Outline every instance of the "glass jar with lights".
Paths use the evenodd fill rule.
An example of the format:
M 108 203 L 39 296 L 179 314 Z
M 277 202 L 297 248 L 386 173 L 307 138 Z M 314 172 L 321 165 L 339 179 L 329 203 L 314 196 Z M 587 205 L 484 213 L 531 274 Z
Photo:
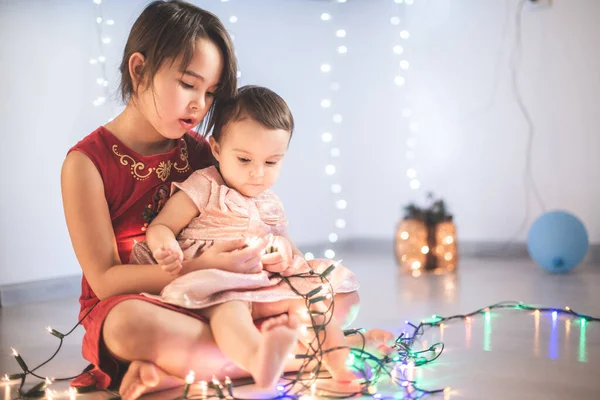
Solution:
M 398 223 L 395 234 L 394 249 L 397 263 L 402 271 L 407 272 L 417 277 L 424 273 L 440 274 L 455 271 L 458 263 L 458 250 L 456 236 L 456 227 L 453 221 L 453 217 L 447 211 L 443 200 L 433 200 L 433 195 L 427 195 L 432 201 L 430 206 L 421 208 L 412 203 L 405 208 L 405 217 Z

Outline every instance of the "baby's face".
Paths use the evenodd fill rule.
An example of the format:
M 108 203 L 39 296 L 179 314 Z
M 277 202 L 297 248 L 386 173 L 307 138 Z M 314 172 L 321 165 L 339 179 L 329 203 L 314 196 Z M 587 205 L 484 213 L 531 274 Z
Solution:
M 249 118 L 227 124 L 218 144 L 211 136 L 210 141 L 213 154 L 219 163 L 220 171 L 225 183 L 247 197 L 255 197 L 271 187 L 279 177 L 281 167 L 290 139 L 290 132 L 279 129 L 270 129 Z

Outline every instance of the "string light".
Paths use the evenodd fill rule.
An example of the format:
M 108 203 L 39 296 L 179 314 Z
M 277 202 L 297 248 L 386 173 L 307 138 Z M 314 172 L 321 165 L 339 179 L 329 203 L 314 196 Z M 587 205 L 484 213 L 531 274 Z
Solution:
M 90 65 L 99 66 L 101 76 L 96 79 L 96 83 L 100 88 L 100 94 L 93 100 L 92 104 L 96 107 L 104 105 L 110 94 L 109 82 L 107 78 L 106 57 L 105 58 L 106 47 L 112 43 L 112 39 L 105 31 L 105 26 L 113 26 L 116 22 L 111 19 L 105 19 L 103 13 L 102 0 L 93 0 L 96 15 L 95 20 L 95 25 L 98 43 L 98 47 L 99 55 L 95 58 L 90 59 Z M 112 109 L 108 109 L 111 116 L 113 115 Z
M 190 387 L 194 382 L 195 380 L 195 372 L 190 370 L 185 379 L 185 384 L 183 394 L 183 398 L 187 400 Z
M 357 394 L 368 394 L 377 399 L 382 397 L 375 384 L 386 376 L 402 391 L 393 396 L 397 399 L 418 399 L 430 394 L 443 393 L 445 398 L 450 394 L 451 388 L 427 390 L 419 386 L 415 378 L 415 370 L 438 359 L 445 349 L 443 343 L 439 342 L 427 347 L 424 341 L 419 340 L 426 328 L 437 327 L 441 329 L 450 321 L 456 319 L 466 321 L 468 326 L 472 317 L 483 314 L 487 321 L 493 310 L 508 309 L 526 311 L 533 311 L 537 322 L 541 313 L 549 312 L 553 319 L 561 314 L 580 320 L 580 360 L 585 360 L 585 346 L 586 326 L 588 322 L 599 322 L 600 318 L 580 314 L 568 307 L 561 309 L 546 307 L 534 307 L 520 303 L 507 301 L 494 304 L 467 314 L 460 314 L 444 317 L 433 314 L 429 320 L 422 320 L 418 326 L 408 321 L 405 322 L 415 330 L 410 334 L 402 332 L 393 345 L 394 352 L 382 358 L 378 358 L 364 350 L 364 336 L 362 348 L 353 348 L 347 361 L 348 365 L 366 374 L 367 370 L 372 372 L 372 377 L 368 379 L 362 392 Z M 314 342 L 307 347 L 314 350 L 312 354 L 296 354 L 295 358 L 305 359 L 304 363 L 298 372 L 297 378 L 284 385 L 278 385 L 277 389 L 281 396 L 296 399 L 314 399 L 317 394 L 315 380 L 322 361 L 323 350 L 319 335 L 315 334 Z M 324 324 L 316 324 L 314 316 L 322 313 L 310 311 L 311 305 L 319 303 L 333 294 L 326 276 L 336 267 L 332 265 L 321 274 L 299 274 L 293 277 L 316 278 L 321 279 L 324 283 L 305 294 L 297 293 L 307 300 L 307 312 L 312 324 L 306 328 L 307 335 L 310 330 L 317 332 L 324 328 Z M 56 392 L 47 388 L 55 379 L 41 376 L 42 381 L 25 393 L 19 392 L 22 398 L 46 396 L 50 398 L 57 396 Z M 234 399 L 233 384 L 228 376 L 225 380 L 227 391 L 215 376 L 211 383 L 219 398 Z M 16 349 L 12 349 L 13 356 L 18 359 L 24 374 L 3 375 L 2 381 L 7 382 L 20 378 L 23 386 L 25 374 L 36 376 L 33 372 L 41 366 L 29 370 Z M 187 398 L 190 386 L 194 383 L 195 374 L 191 370 L 186 377 L 183 398 Z M 305 369 L 313 361 L 317 361 L 316 369 L 309 372 L 310 382 L 305 384 L 301 376 L 306 373 Z M 78 393 L 86 392 L 71 387 L 65 394 L 72 400 L 76 398 Z M 202 398 L 207 399 L 207 383 L 203 380 L 200 384 Z M 353 329 L 344 331 L 344 335 L 362 335 L 362 330 Z M 289 393 L 298 384 L 302 387 L 295 393 Z M 424 347 L 420 349 L 415 348 L 416 343 L 422 343 Z M 74 328 L 63 336 L 68 336 L 81 322 L 81 319 Z M 325 314 L 332 314 L 331 304 Z M 310 395 L 302 392 L 309 389 Z M 290 283 L 288 276 L 285 281 Z M 322 292 L 328 292 L 325 297 Z M 55 380 L 66 380 L 62 378 Z
M 419 130 L 419 125 L 412 120 L 409 124 L 409 135 L 405 145 L 410 149 L 405 152 L 407 163 L 412 164 L 416 158 L 414 149 L 417 145 L 417 141 L 415 135 Z M 393 79 L 394 84 L 399 87 L 404 87 L 406 84 L 406 78 L 404 74 L 409 68 L 409 63 L 405 58 L 398 62 L 399 73 Z M 408 185 L 411 190 L 419 190 L 422 186 L 415 168 L 410 166 L 407 171 Z M 392 50 L 396 57 L 404 53 L 404 47 L 397 43 L 393 45 Z M 408 40 L 411 35 L 406 29 L 400 29 L 397 34 L 401 40 Z M 393 13 L 398 14 L 400 11 L 399 5 L 403 3 L 409 5 L 413 3 L 410 1 L 394 0 L 395 5 Z M 392 15 L 390 19 L 391 26 L 400 27 L 401 19 L 398 15 Z M 403 118 L 410 118 L 413 114 L 412 110 L 408 108 L 403 108 L 401 114 Z
M 334 68 L 331 61 L 320 64 L 320 71 L 328 76 L 330 92 L 320 101 L 321 108 L 327 111 L 332 110 L 331 121 L 334 125 L 328 129 L 324 129 L 321 138 L 322 142 L 329 147 L 329 153 L 332 158 L 325 167 L 325 174 L 333 179 L 338 180 L 338 170 L 333 159 L 339 158 L 341 154 L 340 149 L 334 145 L 336 136 L 339 132 L 339 128 L 335 128 L 343 123 L 343 116 L 335 108 L 336 104 L 333 98 L 333 92 L 339 92 L 341 85 L 335 81 L 332 72 Z M 340 237 L 339 230 L 346 228 L 346 220 L 335 214 L 333 226 L 328 236 L 329 245 L 324 251 L 325 257 L 330 259 L 335 256 L 335 250 L 331 245 L 338 242 Z M 348 52 L 348 48 L 344 41 L 348 34 L 347 30 L 339 26 L 331 28 L 332 36 L 336 38 L 335 51 L 338 54 L 343 55 Z M 342 188 L 340 184 L 335 182 L 331 184 L 331 192 L 334 196 L 334 204 L 336 213 L 341 212 L 347 208 L 347 201 L 341 197 Z M 329 9 L 320 14 L 320 20 L 328 23 L 334 19 Z M 337 3 L 342 4 L 347 2 L 338 0 Z

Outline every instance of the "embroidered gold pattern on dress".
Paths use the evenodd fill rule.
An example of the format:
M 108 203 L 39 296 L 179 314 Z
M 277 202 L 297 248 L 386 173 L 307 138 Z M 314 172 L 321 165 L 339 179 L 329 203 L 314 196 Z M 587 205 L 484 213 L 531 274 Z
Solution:
M 115 155 L 120 158 L 120 163 L 125 166 L 130 166 L 130 170 L 131 174 L 136 180 L 141 181 L 147 179 L 155 171 L 158 178 L 164 182 L 170 177 L 171 167 L 173 167 L 179 172 L 187 172 L 190 168 L 188 158 L 187 144 L 183 138 L 181 138 L 181 144 L 180 157 L 184 164 L 181 168 L 177 163 L 173 164 L 170 160 L 166 162 L 162 160 L 156 168 L 150 167 L 147 168 L 145 164 L 136 160 L 132 157 L 128 155 L 119 153 L 117 144 L 112 146 L 112 150 Z
M 167 162 L 163 161 L 161 161 L 159 165 L 156 169 L 156 171 L 158 178 L 165 182 L 167 178 L 168 178 L 170 174 L 171 168 L 173 164 L 169 159 Z
M 112 146 L 113 153 L 119 157 L 122 165 L 127 166 L 131 161 L 130 171 L 133 177 L 139 181 L 147 179 L 151 174 L 154 170 L 154 168 L 150 167 L 145 175 L 142 174 L 138 171 L 142 170 L 143 171 L 146 167 L 144 163 L 136 161 L 135 159 L 128 155 L 124 154 L 121 154 L 117 151 L 118 147 L 116 144 Z
M 174 165 L 175 170 L 179 172 L 187 172 L 190 168 L 188 158 L 187 144 L 183 138 L 181 139 L 182 143 L 181 152 L 180 156 L 181 160 L 185 162 L 185 163 L 182 168 L 178 167 L 177 161 Z

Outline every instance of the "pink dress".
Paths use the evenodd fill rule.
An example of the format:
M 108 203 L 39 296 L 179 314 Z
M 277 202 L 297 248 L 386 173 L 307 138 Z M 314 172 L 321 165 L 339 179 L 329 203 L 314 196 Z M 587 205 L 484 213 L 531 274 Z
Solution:
M 336 262 L 324 259 L 306 261 L 298 256 L 294 256 L 291 268 L 286 271 L 284 275 L 306 274 L 310 277 L 289 277 L 289 284 L 278 275 L 265 271 L 255 274 L 234 273 L 216 269 L 201 270 L 190 273 L 176 279 L 164 288 L 159 296 L 145 295 L 167 303 L 191 309 L 198 309 L 233 300 L 241 300 L 253 302 L 274 302 L 286 299 L 301 298 L 291 289 L 290 284 L 300 293 L 306 294 L 320 285 L 331 286 L 333 293 L 346 293 L 356 291 L 359 287 L 357 278 L 350 270 Z M 217 169 L 213 166 L 194 172 L 184 183 L 172 183 L 172 191 L 181 190 L 187 194 L 197 206 L 200 213 L 177 237 L 186 261 L 198 256 L 217 240 L 231 240 L 243 237 L 266 237 L 271 234 L 280 235 L 285 229 L 287 222 L 281 202 L 275 194 L 269 190 L 254 198 L 246 197 L 226 185 Z M 147 264 L 155 263 L 145 242 L 140 242 L 134 246 L 131 256 L 131 263 Z M 337 265 L 324 281 L 318 276 L 332 264 Z

